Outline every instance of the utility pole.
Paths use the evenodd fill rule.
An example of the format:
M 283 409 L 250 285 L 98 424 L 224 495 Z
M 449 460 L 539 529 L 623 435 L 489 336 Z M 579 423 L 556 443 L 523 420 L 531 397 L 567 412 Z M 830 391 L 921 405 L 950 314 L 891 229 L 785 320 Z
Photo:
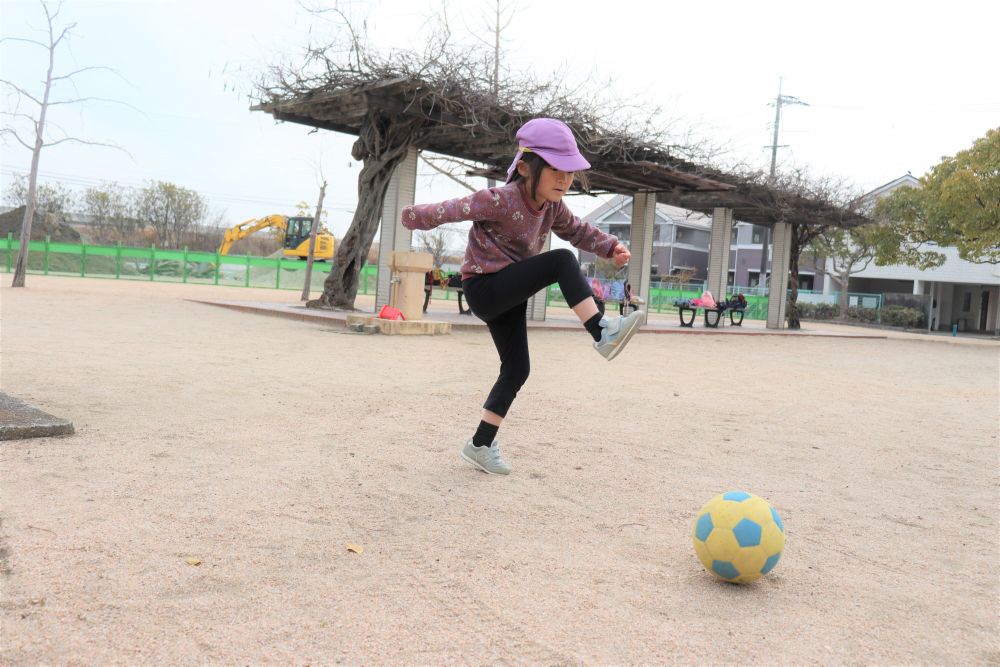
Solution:
M 499 78 L 499 64 L 501 52 L 500 37 L 502 28 L 500 24 L 501 16 L 500 0 L 496 0 L 494 32 L 494 55 L 493 70 L 491 84 L 491 90 L 494 104 L 498 104 Z M 496 179 L 489 178 L 487 181 L 487 187 L 492 188 L 496 186 Z
M 778 147 L 788 147 L 777 145 L 782 105 L 798 105 L 809 106 L 809 104 L 791 96 L 782 95 L 782 78 L 779 76 L 779 89 L 774 104 L 776 111 L 773 132 L 773 140 L 771 146 L 771 161 L 768 185 L 773 187 L 776 173 L 776 157 Z M 762 248 L 759 271 L 758 288 L 763 287 L 767 270 L 769 245 L 770 245 L 770 227 L 764 227 L 762 231 Z

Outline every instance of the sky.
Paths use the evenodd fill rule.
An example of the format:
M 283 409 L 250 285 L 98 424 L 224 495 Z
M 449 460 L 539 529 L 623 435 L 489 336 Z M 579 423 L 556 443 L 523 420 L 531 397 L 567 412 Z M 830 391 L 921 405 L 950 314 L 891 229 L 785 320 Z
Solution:
M 515 74 L 529 71 L 539 78 L 561 70 L 569 82 L 600 86 L 624 104 L 661 108 L 674 134 L 686 134 L 726 147 L 728 160 L 741 160 L 765 170 L 770 164 L 775 95 L 781 78 L 782 92 L 809 104 L 783 108 L 778 149 L 778 169 L 805 167 L 812 175 L 842 178 L 861 191 L 871 190 L 908 172 L 919 176 L 1000 125 L 1000 39 L 1000 3 L 956 0 L 947 3 L 843 0 L 834 3 L 717 1 L 711 3 L 637 0 L 553 2 L 542 0 L 501 0 L 504 64 Z M 56 75 L 88 67 L 110 68 L 80 73 L 54 90 L 54 100 L 88 96 L 113 100 L 51 106 L 52 140 L 64 135 L 120 146 L 124 151 L 67 142 L 42 151 L 39 180 L 80 190 L 110 182 L 139 187 L 157 179 L 195 190 L 207 198 L 214 216 L 227 225 L 275 213 L 294 214 L 296 202 L 316 203 L 321 175 L 327 180 L 327 223 L 338 237 L 347 230 L 356 202 L 358 166 L 349 156 L 353 137 L 274 121 L 267 113 L 251 111 L 253 86 L 269 63 L 296 57 L 307 40 L 330 36 L 336 24 L 308 13 L 295 0 L 65 0 L 56 25 L 75 24 L 66 47 L 56 51 Z M 339 0 L 339 8 L 367 25 L 366 36 L 377 49 L 420 49 L 445 4 L 440 0 Z M 48 51 L 22 42 L 0 42 L 0 76 L 40 97 Z M 496 0 L 452 0 L 446 10 L 456 41 L 491 40 L 489 22 Z M 37 0 L 0 0 L 0 37 L 45 40 L 45 20 Z M 418 171 L 417 202 L 432 202 L 462 195 L 465 191 L 422 164 Z M 14 174 L 29 171 L 31 152 L 6 136 L 0 148 L 0 188 L 5 194 Z M 601 205 L 602 198 L 572 197 L 567 203 L 581 217 Z M 3 89 L 3 111 L 13 112 L 17 101 L 9 86 Z M 7 116 L 2 121 L 30 141 L 30 129 Z M 17 112 L 35 113 L 23 99 Z

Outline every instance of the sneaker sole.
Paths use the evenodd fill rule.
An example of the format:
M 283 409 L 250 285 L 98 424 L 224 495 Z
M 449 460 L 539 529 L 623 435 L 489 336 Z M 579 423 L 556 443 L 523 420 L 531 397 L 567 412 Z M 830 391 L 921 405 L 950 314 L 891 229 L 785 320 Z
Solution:
M 624 348 L 625 346 L 641 325 L 638 318 L 633 321 L 633 325 L 621 335 L 615 346 L 606 358 L 609 361 L 613 360 Z
M 466 455 L 463 450 L 461 453 L 462 458 L 483 472 L 488 474 L 495 475 L 505 475 L 510 473 L 499 472 L 495 472 L 491 471 L 485 467 L 475 460 Z

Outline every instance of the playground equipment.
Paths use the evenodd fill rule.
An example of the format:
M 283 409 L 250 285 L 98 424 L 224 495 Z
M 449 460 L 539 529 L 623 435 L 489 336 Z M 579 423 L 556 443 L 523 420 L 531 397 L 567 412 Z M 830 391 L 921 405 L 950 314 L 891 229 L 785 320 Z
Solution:
M 256 218 L 245 221 L 226 230 L 225 235 L 219 250 L 219 255 L 227 255 L 233 243 L 264 229 L 270 228 L 279 230 L 282 237 L 283 253 L 284 257 L 297 257 L 303 260 L 308 259 L 309 242 L 313 219 L 309 217 L 288 217 L 276 214 L 260 218 Z M 324 226 L 317 232 L 314 260 L 323 261 L 332 259 L 335 247 L 334 236 Z

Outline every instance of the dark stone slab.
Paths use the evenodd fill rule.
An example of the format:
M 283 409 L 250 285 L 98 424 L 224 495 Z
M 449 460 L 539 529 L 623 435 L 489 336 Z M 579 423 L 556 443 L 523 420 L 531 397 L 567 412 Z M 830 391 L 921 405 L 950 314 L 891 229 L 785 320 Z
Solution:
M 75 430 L 71 421 L 58 418 L 25 403 L 4 393 L 0 392 L 0 441 L 72 434 Z

